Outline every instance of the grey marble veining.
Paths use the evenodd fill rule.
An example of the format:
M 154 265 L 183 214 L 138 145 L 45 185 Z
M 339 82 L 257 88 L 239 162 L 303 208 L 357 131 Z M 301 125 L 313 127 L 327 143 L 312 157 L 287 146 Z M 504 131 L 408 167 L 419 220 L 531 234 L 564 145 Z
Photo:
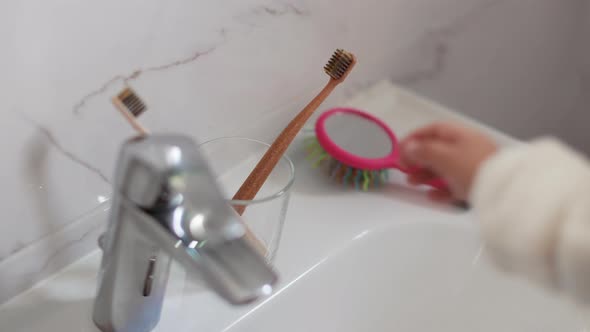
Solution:
M 443 26 L 431 28 L 425 31 L 423 36 L 417 38 L 416 44 L 428 55 L 424 67 L 414 69 L 407 72 L 397 73 L 390 79 L 403 85 L 410 86 L 418 84 L 424 81 L 431 80 L 442 74 L 445 69 L 449 52 L 448 40 L 453 38 L 457 34 L 466 31 L 478 23 L 478 20 L 492 8 L 499 6 L 508 1 L 506 0 L 489 0 L 479 3 L 468 11 L 455 19 L 451 22 Z
M 186 57 L 162 64 L 153 65 L 143 68 L 133 69 L 129 74 L 117 74 L 102 84 L 96 89 L 91 91 L 74 104 L 71 111 L 75 114 L 79 114 L 89 100 L 103 95 L 109 88 L 118 83 L 128 84 L 141 78 L 142 75 L 173 69 L 190 64 L 202 57 L 207 56 L 214 52 L 216 48 L 227 42 L 232 31 L 225 27 L 220 27 L 218 39 L 213 45 L 205 49 L 195 51 Z M 259 20 L 261 16 L 265 16 L 280 17 L 286 15 L 307 16 L 311 13 L 305 9 L 290 3 L 283 3 L 279 5 L 262 5 L 254 7 L 246 13 L 235 16 L 236 21 L 241 22 L 250 26 L 256 26 L 255 22 Z
M 215 46 L 203 51 L 197 51 L 189 57 L 164 64 L 151 67 L 136 69 L 129 74 L 125 75 L 118 74 L 104 83 L 99 88 L 88 93 L 73 106 L 72 111 L 75 114 L 79 114 L 88 101 L 93 98 L 102 96 L 110 88 L 117 83 L 128 84 L 138 79 L 143 75 L 147 73 L 162 71 L 192 63 L 194 61 L 198 60 L 200 57 L 205 56 L 211 53 L 215 50 L 216 46 Z
M 588 15 L 584 15 L 585 1 L 570 0 L 559 3 L 527 0 L 518 2 L 504 1 L 481 3 L 481 7 L 455 23 L 439 29 L 431 36 L 425 37 L 422 48 L 426 54 L 432 54 L 430 58 L 421 56 L 425 75 L 393 76 L 394 80 L 489 124 L 500 128 L 517 137 L 526 139 L 544 135 L 557 135 L 571 144 L 590 153 L 586 146 L 589 137 L 584 137 L 580 129 L 571 129 L 578 121 L 585 121 L 586 117 L 576 110 L 588 104 L 579 93 L 580 83 L 577 78 L 583 71 L 583 50 L 588 44 L 580 33 Z M 525 10 L 529 10 L 527 15 L 521 15 Z
M 50 129 L 44 126 L 37 123 L 32 119 L 26 115 L 22 113 L 20 114 L 24 121 L 25 121 L 38 130 L 48 143 L 60 153 L 72 162 L 84 168 L 95 175 L 103 181 L 108 184 L 110 184 L 110 181 L 106 175 L 100 170 L 95 167 L 89 163 L 83 160 L 74 153 L 68 150 L 57 140 L 55 136 Z

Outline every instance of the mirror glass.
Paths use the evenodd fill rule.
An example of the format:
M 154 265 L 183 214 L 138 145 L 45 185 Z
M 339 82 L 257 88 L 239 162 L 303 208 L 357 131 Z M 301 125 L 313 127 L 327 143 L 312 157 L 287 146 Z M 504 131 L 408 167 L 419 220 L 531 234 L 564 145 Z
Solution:
M 352 154 L 362 158 L 372 159 L 383 158 L 390 154 L 394 147 L 393 143 L 385 130 L 375 122 L 355 114 L 347 113 L 336 113 L 326 119 L 324 124 L 327 133 L 330 138 L 336 145 Z

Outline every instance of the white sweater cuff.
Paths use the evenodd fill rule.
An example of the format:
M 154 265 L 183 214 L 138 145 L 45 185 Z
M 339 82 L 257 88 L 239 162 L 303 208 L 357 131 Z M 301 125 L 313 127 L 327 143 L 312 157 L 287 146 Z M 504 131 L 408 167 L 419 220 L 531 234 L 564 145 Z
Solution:
M 547 286 L 585 294 L 590 300 L 590 207 L 590 167 L 585 159 L 553 139 L 545 139 L 530 143 L 504 149 L 484 163 L 477 175 L 470 195 L 470 199 L 481 227 L 487 250 L 495 261 L 506 270 L 522 274 Z

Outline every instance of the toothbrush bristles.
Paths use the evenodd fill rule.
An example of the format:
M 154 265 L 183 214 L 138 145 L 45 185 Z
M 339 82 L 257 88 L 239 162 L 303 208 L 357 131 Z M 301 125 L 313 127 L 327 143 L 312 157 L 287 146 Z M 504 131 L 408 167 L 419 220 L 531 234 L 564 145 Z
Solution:
M 127 87 L 120 93 L 117 97 L 121 102 L 134 117 L 138 117 L 147 110 L 147 106 L 135 92 L 131 88 Z
M 327 64 L 325 65 L 324 70 L 331 78 L 335 80 L 339 80 L 343 79 L 353 66 L 356 62 L 356 58 L 353 54 L 342 49 L 337 49 L 332 56 Z

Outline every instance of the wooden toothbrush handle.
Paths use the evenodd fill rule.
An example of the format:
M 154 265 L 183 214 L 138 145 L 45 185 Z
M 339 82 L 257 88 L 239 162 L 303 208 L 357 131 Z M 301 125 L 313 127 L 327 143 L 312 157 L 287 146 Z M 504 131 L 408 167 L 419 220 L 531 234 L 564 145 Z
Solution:
M 291 121 L 279 135 L 272 144 L 234 196 L 233 200 L 252 200 L 260 189 L 293 140 L 313 113 L 330 94 L 340 82 L 331 78 L 330 80 L 314 99 L 312 99 L 306 107 L 294 118 Z M 241 216 L 245 210 L 245 206 L 234 207 Z

